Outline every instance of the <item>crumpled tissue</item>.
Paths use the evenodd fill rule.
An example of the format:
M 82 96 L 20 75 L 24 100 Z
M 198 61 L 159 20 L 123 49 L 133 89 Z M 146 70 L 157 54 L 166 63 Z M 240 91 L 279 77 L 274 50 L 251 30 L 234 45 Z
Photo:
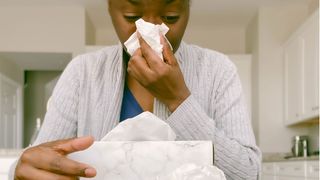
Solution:
M 201 166 L 194 164 L 189 163 L 191 164 L 185 164 L 181 166 L 169 174 L 158 177 L 154 180 L 226 180 L 226 178 L 223 172 L 215 166 Z
M 176 135 L 169 125 L 159 118 L 152 113 L 146 111 L 134 117 L 121 122 L 104 137 L 100 141 L 173 141 L 176 139 Z
M 170 47 L 172 51 L 172 47 L 170 43 L 166 38 L 165 35 L 169 30 L 169 29 L 163 22 L 161 25 L 157 25 L 147 22 L 142 19 L 140 19 L 135 22 L 136 26 L 136 32 L 132 34 L 129 38 L 124 44 L 128 53 L 132 56 L 137 49 L 140 48 L 139 40 L 137 34 L 138 31 L 141 36 L 156 53 L 163 61 L 163 54 L 162 56 L 163 46 L 160 41 L 160 34 L 162 34 L 165 38 L 170 46 Z

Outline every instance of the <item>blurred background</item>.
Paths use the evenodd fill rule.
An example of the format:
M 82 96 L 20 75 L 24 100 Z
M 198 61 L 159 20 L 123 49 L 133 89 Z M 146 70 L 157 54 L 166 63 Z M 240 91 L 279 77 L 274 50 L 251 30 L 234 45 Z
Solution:
M 307 138 L 308 156 L 315 155 L 318 162 L 319 150 L 319 0 L 192 0 L 191 15 L 188 27 L 184 38 L 186 42 L 195 44 L 227 54 L 236 65 L 241 79 L 252 119 L 252 123 L 257 142 L 263 153 L 266 163 L 270 162 L 273 169 L 275 163 L 269 159 L 277 157 L 291 156 L 296 136 Z M 31 143 L 32 136 L 36 134 L 37 128 L 44 118 L 47 102 L 61 73 L 71 59 L 80 54 L 97 50 L 109 45 L 117 44 L 118 40 L 107 11 L 107 0 L 0 0 L 0 149 L 5 158 L 8 154 L 14 156 Z

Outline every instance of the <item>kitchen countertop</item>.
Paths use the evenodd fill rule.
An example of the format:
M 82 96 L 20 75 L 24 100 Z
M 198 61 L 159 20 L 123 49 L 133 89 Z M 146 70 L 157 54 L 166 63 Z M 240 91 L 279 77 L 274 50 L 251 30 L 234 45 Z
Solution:
M 299 161 L 319 161 L 319 155 L 314 155 L 306 157 L 290 157 L 288 156 L 291 156 L 291 153 L 264 153 L 263 156 L 262 161 L 265 162 L 282 162 Z M 287 157 L 289 157 L 289 158 L 285 158 Z

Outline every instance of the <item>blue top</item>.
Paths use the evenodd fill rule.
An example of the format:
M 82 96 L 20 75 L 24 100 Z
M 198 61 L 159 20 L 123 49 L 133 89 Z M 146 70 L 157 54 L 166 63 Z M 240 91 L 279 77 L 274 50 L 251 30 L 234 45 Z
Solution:
M 120 117 L 120 122 L 129 118 L 131 118 L 138 115 L 143 112 L 143 110 L 133 95 L 130 90 L 125 83 L 124 92 L 122 102 Z

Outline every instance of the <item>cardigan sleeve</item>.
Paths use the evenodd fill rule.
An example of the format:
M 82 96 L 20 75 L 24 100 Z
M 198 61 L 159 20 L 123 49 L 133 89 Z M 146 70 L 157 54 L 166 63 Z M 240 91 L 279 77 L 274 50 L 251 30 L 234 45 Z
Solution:
M 228 68 L 222 75 L 223 79 L 220 80 L 218 88 L 211 94 L 213 98 L 210 106 L 209 111 L 212 111 L 213 116 L 209 117 L 202 106 L 198 102 L 196 97 L 192 94 L 168 117 L 167 121 L 174 130 L 176 132 L 178 140 L 188 139 L 189 140 L 210 140 L 213 142 L 214 150 L 214 164 L 225 172 L 228 179 L 257 179 L 260 171 L 261 155 L 259 148 L 255 145 L 255 140 L 242 91 L 239 77 L 234 66 L 230 66 L 233 68 Z

